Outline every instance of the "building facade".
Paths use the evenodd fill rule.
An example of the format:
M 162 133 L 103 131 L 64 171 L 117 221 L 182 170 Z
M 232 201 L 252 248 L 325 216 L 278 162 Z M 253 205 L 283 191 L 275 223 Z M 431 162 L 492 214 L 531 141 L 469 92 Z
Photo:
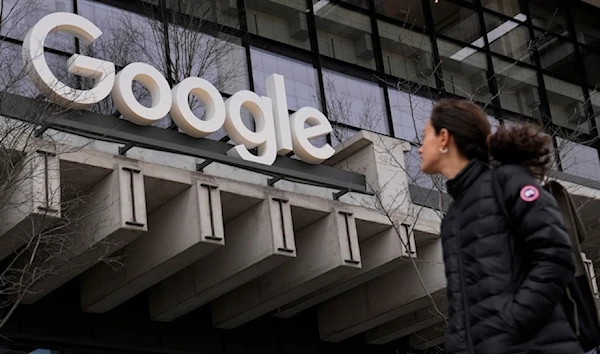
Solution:
M 452 0 L 125 0 L 3 0 L 0 30 L 0 112 L 3 116 L 0 177 L 4 182 L 0 212 L 0 260 L 4 266 L 0 331 L 5 336 L 0 353 L 286 353 L 443 353 L 445 305 L 445 281 L 439 234 L 440 221 L 449 200 L 442 180 L 420 174 L 417 150 L 424 125 L 435 101 L 447 97 L 471 99 L 483 106 L 493 127 L 527 124 L 550 136 L 555 149 L 552 176 L 572 191 L 589 232 L 584 248 L 592 274 L 600 253 L 600 161 L 598 76 L 600 27 L 595 21 L 600 9 L 593 1 Z M 160 91 L 182 86 L 190 76 L 207 80 L 202 89 L 185 91 L 182 99 L 190 114 L 174 109 L 176 93 Z M 307 138 L 311 145 L 301 144 L 302 129 L 317 128 L 319 112 L 329 119 L 331 130 Z M 64 13 L 44 25 L 52 30 L 37 49 L 31 30 L 55 13 Z M 222 111 L 223 123 L 203 129 L 183 117 L 193 115 L 208 122 Z M 252 158 L 265 155 L 271 144 L 277 144 L 278 158 L 266 163 Z M 239 121 L 236 127 L 231 110 L 239 99 Z M 113 76 L 97 74 L 109 72 L 105 63 L 114 64 Z M 98 27 L 84 34 L 77 25 Z M 49 72 L 58 80 L 43 84 Z M 54 27 L 53 20 L 74 21 Z M 140 104 L 134 108 L 127 93 Z

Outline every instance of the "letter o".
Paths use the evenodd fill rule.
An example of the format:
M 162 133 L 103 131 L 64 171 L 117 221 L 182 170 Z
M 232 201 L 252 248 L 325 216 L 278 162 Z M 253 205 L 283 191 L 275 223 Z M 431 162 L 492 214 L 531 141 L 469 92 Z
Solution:
M 161 73 L 153 67 L 147 64 L 138 62 L 129 64 L 115 76 L 115 84 L 111 93 L 114 103 L 121 114 L 128 120 L 138 125 L 150 125 L 165 117 L 169 112 L 172 102 L 171 90 L 169 84 Z M 143 84 L 149 91 L 152 99 L 152 103 L 151 107 L 145 107 L 135 97 L 132 89 L 132 85 L 134 80 Z
M 226 117 L 226 110 L 225 103 L 219 91 L 208 81 L 198 77 L 190 77 L 185 79 L 173 88 L 172 93 L 172 104 L 170 112 L 173 120 L 183 133 L 195 138 L 202 138 L 219 130 L 224 124 Z M 189 105 L 188 98 L 190 94 L 195 96 L 202 101 L 206 112 L 206 119 L 202 120 L 193 113 Z

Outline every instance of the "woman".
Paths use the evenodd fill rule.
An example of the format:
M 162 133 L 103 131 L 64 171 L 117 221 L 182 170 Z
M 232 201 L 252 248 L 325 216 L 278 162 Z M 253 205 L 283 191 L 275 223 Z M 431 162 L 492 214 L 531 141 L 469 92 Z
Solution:
M 475 354 L 512 353 L 579 354 L 583 351 L 567 319 L 561 303 L 565 289 L 573 277 L 574 269 L 569 238 L 555 201 L 539 184 L 537 179 L 547 172 L 550 155 L 549 138 L 524 127 L 505 130 L 501 128 L 493 135 L 485 113 L 475 104 L 462 100 L 443 100 L 435 106 L 425 128 L 423 143 L 419 151 L 422 158 L 421 170 L 428 174 L 442 174 L 448 179 L 447 189 L 453 201 L 442 223 L 441 231 L 446 271 L 449 317 L 445 354 L 465 353 Z M 502 187 L 502 200 L 496 197 L 492 185 L 492 171 L 489 167 L 489 155 L 498 166 L 493 172 Z M 499 202 L 504 203 L 514 222 L 511 233 Z

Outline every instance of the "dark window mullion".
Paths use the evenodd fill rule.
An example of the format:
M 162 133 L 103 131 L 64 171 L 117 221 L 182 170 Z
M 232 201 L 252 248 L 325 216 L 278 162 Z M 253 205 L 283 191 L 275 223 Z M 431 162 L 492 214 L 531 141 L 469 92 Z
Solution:
M 442 93 L 442 98 L 445 91 L 444 88 L 443 77 L 441 67 L 441 59 L 438 48 L 436 38 L 436 34 L 432 11 L 430 2 L 427 0 L 422 0 L 423 10 L 423 14 L 427 30 L 426 32 L 429 36 L 431 44 L 432 52 L 432 56 L 434 71 L 434 75 L 436 86 L 438 90 L 438 93 Z
M 588 103 L 586 108 L 588 117 L 589 117 L 591 122 L 592 132 L 594 135 L 598 136 L 598 129 L 594 118 L 594 114 L 591 102 L 591 99 L 588 87 L 589 85 L 588 80 L 586 74 L 586 70 L 584 61 L 579 46 L 575 44 L 574 49 L 576 61 L 580 64 L 578 67 L 579 74 L 583 90 L 585 101 Z M 568 29 L 571 39 L 576 41 L 577 37 L 573 14 L 570 7 L 565 8 Z
M 538 91 L 540 98 L 540 113 L 543 126 L 552 125 L 551 112 L 547 92 L 545 87 L 541 65 L 541 60 L 535 44 L 535 42 L 533 42 L 533 46 L 531 50 L 533 51 L 533 62 L 538 80 Z M 531 40 L 535 41 L 535 33 L 532 26 L 530 11 L 527 0 L 520 0 L 521 7 L 527 18 L 527 23 Z
M 372 33 L 373 49 L 375 53 L 375 58 L 377 71 L 383 73 L 383 77 L 386 78 L 386 74 L 383 59 L 383 52 L 381 44 L 374 0 L 369 0 L 369 5 L 371 9 L 370 16 L 372 27 Z M 395 136 L 392 115 L 389 98 L 389 94 L 385 83 L 378 80 L 379 87 L 383 90 L 384 103 L 388 126 L 388 131 L 390 136 Z
M 319 88 L 320 102 L 321 106 L 320 108 L 324 115 L 328 117 L 327 99 L 325 91 L 322 63 L 322 58 L 319 52 L 317 28 L 314 12 L 312 0 L 306 0 L 307 12 L 307 22 L 309 30 L 309 39 L 311 44 L 313 63 L 317 73 L 317 80 Z M 332 143 L 331 134 L 327 134 L 327 141 L 330 145 Z
M 492 96 L 491 105 L 501 107 L 500 102 L 498 88 L 496 80 L 495 72 L 492 59 L 491 50 L 488 39 L 484 16 L 482 10 L 477 12 L 479 18 L 480 24 L 480 34 L 484 41 L 484 47 L 488 50 L 479 50 L 480 52 L 484 52 L 488 68 L 486 69 L 488 87 Z M 481 8 L 482 6 L 480 0 L 474 0 L 476 5 Z

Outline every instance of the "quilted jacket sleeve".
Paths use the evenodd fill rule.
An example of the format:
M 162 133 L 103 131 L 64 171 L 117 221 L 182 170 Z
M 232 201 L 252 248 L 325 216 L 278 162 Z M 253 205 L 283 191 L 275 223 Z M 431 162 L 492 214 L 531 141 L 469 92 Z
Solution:
M 554 308 L 561 299 L 567 285 L 571 282 L 574 272 L 574 263 L 570 241 L 556 202 L 549 192 L 543 189 L 528 172 L 521 168 L 515 168 L 507 177 L 505 186 L 507 205 L 514 205 L 512 212 L 518 226 L 518 231 L 516 236 L 521 238 L 532 263 L 529 271 L 521 284 L 516 290 L 512 304 L 512 315 L 517 325 L 521 330 L 539 328 L 548 317 L 552 315 Z

